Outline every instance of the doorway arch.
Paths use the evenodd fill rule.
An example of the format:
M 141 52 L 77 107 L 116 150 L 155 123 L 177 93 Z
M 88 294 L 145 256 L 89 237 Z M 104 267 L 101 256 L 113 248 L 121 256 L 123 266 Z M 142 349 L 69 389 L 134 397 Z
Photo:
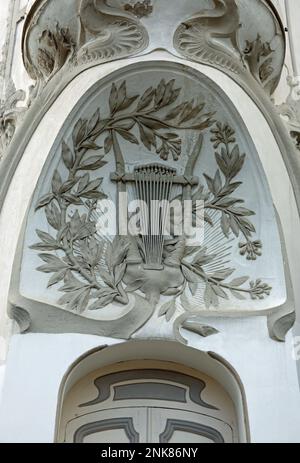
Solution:
M 58 403 L 55 442 L 90 442 L 105 443 L 122 442 L 126 443 L 143 442 L 152 443 L 156 442 L 167 443 L 185 442 L 206 443 L 222 443 L 249 442 L 249 436 L 246 401 L 243 387 L 236 372 L 220 357 L 212 353 L 207 353 L 169 341 L 132 341 L 104 348 L 98 348 L 86 353 L 71 366 L 62 381 Z

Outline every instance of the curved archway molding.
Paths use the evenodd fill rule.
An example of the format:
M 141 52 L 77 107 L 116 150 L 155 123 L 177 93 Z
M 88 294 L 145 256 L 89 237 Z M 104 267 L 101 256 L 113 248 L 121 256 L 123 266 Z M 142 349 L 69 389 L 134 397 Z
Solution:
M 224 359 L 220 356 L 211 352 L 204 352 L 172 342 L 152 341 L 130 341 L 114 346 L 102 346 L 87 352 L 78 358 L 68 369 L 61 382 L 57 407 L 55 442 L 58 435 L 60 423 L 60 416 L 64 400 L 67 394 L 77 382 L 94 371 L 102 372 L 119 371 L 119 372 L 133 369 L 157 367 L 161 370 L 178 372 L 181 367 L 182 371 L 197 376 L 200 372 L 216 380 L 225 390 L 231 398 L 236 408 L 236 412 L 239 436 L 239 442 L 250 442 L 250 434 L 246 396 L 242 382 L 234 368 Z

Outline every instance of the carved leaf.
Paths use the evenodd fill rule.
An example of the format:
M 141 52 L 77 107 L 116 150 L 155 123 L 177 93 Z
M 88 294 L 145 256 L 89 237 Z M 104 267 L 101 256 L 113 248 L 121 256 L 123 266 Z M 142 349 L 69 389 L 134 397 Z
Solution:
M 131 284 L 127 285 L 126 290 L 126 292 L 131 293 L 129 292 L 134 292 L 138 290 L 143 286 L 144 282 L 143 280 L 137 280 L 137 281 Z
M 250 278 L 246 276 L 244 277 L 240 277 L 233 280 L 228 284 L 235 287 L 239 287 L 246 283 L 249 279 Z
M 233 274 L 235 270 L 236 269 L 225 269 L 223 270 L 219 270 L 221 271 L 216 272 L 212 275 L 211 276 L 214 280 L 223 281 Z
M 113 141 L 111 133 L 106 137 L 104 144 L 104 148 L 105 154 L 108 154 L 110 151 L 113 145 Z
M 115 129 L 117 133 L 125 139 L 125 140 L 130 142 L 130 143 L 138 145 L 139 143 L 136 137 L 132 133 L 122 129 Z
M 197 285 L 198 285 L 199 281 L 199 277 L 193 273 L 193 272 L 183 265 L 182 266 L 181 268 L 184 276 L 188 282 L 193 283 Z
M 66 270 L 68 269 L 68 265 L 59 258 L 57 256 L 50 254 L 39 254 L 39 257 L 47 264 L 38 268 L 39 271 L 46 273 L 51 273 L 56 272 L 62 270 Z
M 69 170 L 72 169 L 73 165 L 74 165 L 74 159 L 73 154 L 71 150 L 67 144 L 63 141 L 62 144 L 62 158 L 65 165 Z
M 118 293 L 117 289 L 103 288 L 102 290 L 98 291 L 97 296 L 98 298 L 96 302 L 89 306 L 89 310 L 98 310 L 103 308 L 113 302 Z
M 171 319 L 174 315 L 176 311 L 176 302 L 173 298 L 172 300 L 167 302 L 168 303 L 163 304 L 159 311 L 159 312 L 158 316 L 160 317 L 165 316 L 167 321 L 170 321 Z
M 62 185 L 62 179 L 60 173 L 59 174 L 58 170 L 55 170 L 52 181 L 52 190 L 54 194 L 58 194 Z
M 52 277 L 49 280 L 47 287 L 49 288 L 54 285 L 58 283 L 63 280 L 64 280 L 66 274 L 66 270 L 62 270 L 59 272 L 54 273 Z
M 137 111 L 141 111 L 148 107 L 153 100 L 153 99 L 155 92 L 153 88 L 154 87 L 151 87 L 147 89 L 141 97 L 137 106 Z
M 200 248 L 197 246 L 198 247 L 186 246 L 185 251 L 185 257 L 191 256 L 192 255 L 196 253 L 194 252 L 198 252 Z
M 245 300 L 246 298 L 243 294 L 238 291 L 236 291 L 232 289 L 231 290 L 230 289 L 231 293 L 236 299 L 241 300 Z
M 46 206 L 45 213 L 49 224 L 56 230 L 60 230 L 62 225 L 61 220 L 61 212 L 55 203 L 49 204 L 51 205 Z
M 221 225 L 222 230 L 224 234 L 227 238 L 229 238 L 230 228 L 230 219 L 226 213 L 224 212 L 222 212 Z
M 59 249 L 58 243 L 57 242 L 52 236 L 47 233 L 40 230 L 36 230 L 36 232 L 38 236 L 41 240 L 43 242 L 30 246 L 31 249 L 43 251 L 51 251 Z
M 201 324 L 200 322 L 186 320 L 186 321 L 183 322 L 182 327 L 183 328 L 194 333 L 198 334 L 203 337 L 208 337 L 219 333 L 219 331 L 213 327 Z
M 208 283 L 207 282 L 206 287 L 204 293 L 204 300 L 206 308 L 208 308 L 208 310 L 211 306 L 215 307 L 218 307 L 219 303 L 218 298 L 216 294 L 213 290 L 212 284 Z
M 194 311 L 194 308 L 191 306 L 190 301 L 187 296 L 185 292 L 181 295 L 180 300 L 181 305 L 185 311 Z
M 115 285 L 118 285 L 122 280 L 124 276 L 126 270 L 127 264 L 126 262 L 123 263 L 115 267 Z
M 98 107 L 95 112 L 91 118 L 88 123 L 87 130 L 88 133 L 93 133 L 95 130 L 100 121 L 100 110 Z
M 113 115 L 117 108 L 118 98 L 118 93 L 116 85 L 113 82 L 112 86 L 109 99 L 109 104 L 111 115 Z
M 188 284 L 190 291 L 193 297 L 194 296 L 195 296 L 197 292 L 198 288 L 198 283 L 193 283 L 189 282 Z
M 103 161 L 103 157 L 95 156 L 93 156 L 89 158 L 84 160 L 81 164 L 79 170 L 96 170 L 100 169 L 106 165 L 108 163 L 105 161 Z
M 193 265 L 200 268 L 205 265 L 211 262 L 215 259 L 216 255 L 214 254 L 210 255 L 206 254 L 207 252 L 207 248 L 203 248 L 197 253 L 193 260 Z
M 217 296 L 227 300 L 229 299 L 228 296 L 222 287 L 218 285 L 213 285 L 211 286 L 213 291 L 214 291 Z
M 115 289 L 115 282 L 113 278 L 110 273 L 106 272 L 105 270 L 100 268 L 99 271 L 99 273 L 104 283 L 111 287 L 113 289 Z
M 36 206 L 35 210 L 37 210 L 47 205 L 54 199 L 54 195 L 52 194 L 49 194 L 42 196 L 38 202 Z
M 59 290 L 59 291 L 64 292 L 71 292 L 75 291 L 80 290 L 87 287 L 87 285 L 75 277 L 71 271 L 67 272 L 64 281 L 64 286 L 62 286 Z
M 67 309 L 71 311 L 75 311 L 81 314 L 83 312 L 86 310 L 90 296 L 90 289 L 88 288 L 82 288 L 72 292 L 68 292 L 61 297 L 58 302 L 60 304 L 66 306 Z
M 119 111 L 123 111 L 129 108 L 139 97 L 139 95 L 135 95 L 135 96 L 128 98 L 125 99 L 123 103 L 119 106 Z

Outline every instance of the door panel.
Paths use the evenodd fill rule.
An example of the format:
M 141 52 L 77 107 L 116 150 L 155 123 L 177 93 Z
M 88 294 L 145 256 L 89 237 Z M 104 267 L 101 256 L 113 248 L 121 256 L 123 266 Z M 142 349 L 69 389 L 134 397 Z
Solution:
M 201 444 L 208 443 L 215 443 L 210 439 L 200 435 L 192 435 L 188 432 L 179 431 L 175 431 L 172 436 L 168 441 L 168 443 L 173 444 L 180 443 L 185 444 L 197 443 Z
M 146 442 L 146 425 L 147 408 L 136 408 L 125 408 L 100 411 L 83 415 L 67 423 L 65 441 L 79 443 L 87 442 L 102 443 L 133 443 Z
M 110 429 L 112 430 L 98 432 L 91 434 L 87 436 L 83 439 L 83 443 L 108 443 L 112 444 L 117 443 L 122 443 L 126 444 L 130 443 L 130 442 L 126 433 L 124 429 Z
M 151 442 L 170 443 L 182 442 L 197 443 L 233 443 L 233 433 L 231 428 L 228 424 L 224 422 L 206 415 L 187 411 L 164 408 L 156 408 L 150 410 L 151 416 L 150 420 L 152 429 Z
M 229 425 L 221 421 L 202 414 L 168 408 L 132 407 L 100 411 L 84 415 L 69 422 L 67 426 L 65 442 L 88 443 L 197 443 L 225 443 L 233 442 L 233 435 L 232 430 Z

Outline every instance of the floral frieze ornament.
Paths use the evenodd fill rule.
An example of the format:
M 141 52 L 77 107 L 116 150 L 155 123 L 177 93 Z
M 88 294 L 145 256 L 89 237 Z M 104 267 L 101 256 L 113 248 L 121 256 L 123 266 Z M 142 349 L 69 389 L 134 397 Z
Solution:
M 286 126 L 297 150 L 300 150 L 300 104 L 299 102 L 300 98 L 299 79 L 298 77 L 294 77 L 288 73 L 287 80 L 287 84 L 290 89 L 289 94 L 286 101 L 276 107 L 277 112 L 281 115 Z
M 211 320 L 207 324 L 203 318 L 212 315 L 247 314 L 271 309 L 273 304 L 281 304 L 285 297 L 275 289 L 276 278 L 280 278 L 280 248 L 269 204 L 268 192 L 254 162 L 255 152 L 250 142 L 245 142 L 240 123 L 224 105 L 205 79 L 199 79 L 172 63 L 175 71 L 156 69 L 152 62 L 147 71 L 127 71 L 128 75 L 100 86 L 84 113 L 77 115 L 62 137 L 53 161 L 47 168 L 44 179 L 40 181 L 26 226 L 23 255 L 21 259 L 20 294 L 15 300 L 13 314 L 28 312 L 38 326 L 45 324 L 51 332 L 69 329 L 120 338 L 165 336 L 185 342 L 182 330 L 189 331 L 203 337 L 217 335 L 218 331 Z M 269 236 L 275 240 L 279 254 L 270 256 Z M 189 228 L 185 228 L 186 210 L 190 219 Z M 194 240 L 190 228 L 201 237 Z M 268 264 L 275 257 L 279 265 Z M 51 318 L 47 318 L 47 311 L 53 312 Z M 32 287 L 30 281 L 40 282 Z
M 79 28 L 77 44 L 77 53 L 76 62 L 80 63 L 90 61 L 108 61 L 129 56 L 145 49 L 148 42 L 148 36 L 146 31 L 143 26 L 139 23 L 135 16 L 141 17 L 131 12 L 133 11 L 124 8 L 124 10 L 114 7 L 108 5 L 106 0 L 99 0 L 96 2 L 89 0 L 81 0 L 78 13 L 79 23 Z
M 238 73 L 239 63 L 234 60 L 229 52 L 221 45 L 217 44 L 215 40 L 219 37 L 225 38 L 229 40 L 235 52 L 240 53 L 238 42 L 238 34 L 240 26 L 240 18 L 238 5 L 235 0 L 223 0 L 225 1 L 213 0 L 214 8 L 210 10 L 206 10 L 201 11 L 190 19 L 184 21 L 177 29 L 174 36 L 174 45 L 180 52 L 191 59 L 198 61 L 203 60 L 212 64 L 217 61 L 227 68 L 236 73 Z
M 24 62 L 26 69 L 33 79 L 47 82 L 59 72 L 65 71 L 97 62 L 101 63 L 130 56 L 144 50 L 148 44 L 148 33 L 139 20 L 141 16 L 141 7 L 124 8 L 120 5 L 112 6 L 105 0 L 81 0 L 77 2 L 69 2 L 63 10 L 61 10 L 61 2 L 56 0 L 41 0 L 40 5 L 35 5 L 29 13 L 24 30 L 23 44 Z M 151 10 L 151 6 L 147 4 L 142 4 L 144 11 Z
M 272 25 L 258 32 L 256 40 L 249 40 L 247 36 L 253 33 L 253 25 L 251 30 L 247 26 L 247 20 L 244 14 L 242 1 L 234 0 L 214 0 L 214 9 L 204 9 L 180 24 L 174 35 L 174 45 L 177 50 L 186 57 L 192 60 L 208 63 L 228 70 L 234 74 L 247 76 L 248 71 L 269 95 L 273 93 L 278 83 L 284 60 L 283 33 L 275 19 Z M 253 9 L 259 8 L 264 15 L 263 9 L 267 6 L 262 2 L 254 1 Z M 269 40 L 263 39 L 262 36 L 268 32 Z M 231 49 L 227 48 L 229 42 Z M 277 53 L 280 47 L 281 52 Z M 274 48 L 270 47 L 274 43 Z
M 124 6 L 124 10 L 132 13 L 136 16 L 140 18 L 150 15 L 153 11 L 153 5 L 151 4 L 151 0 L 143 0 L 145 1 L 140 1 L 132 3 L 126 3 Z
M 285 47 L 285 36 L 283 28 L 267 0 L 252 0 L 250 5 L 248 0 L 212 0 L 208 8 L 208 0 L 185 0 L 183 9 L 183 1 L 173 0 L 170 14 L 170 0 L 139 0 L 81 0 L 77 2 L 68 2 L 61 10 L 61 0 L 42 0 L 34 3 L 26 19 L 23 38 L 23 53 L 25 67 L 33 79 L 44 79 L 48 83 L 58 72 L 65 76 L 80 73 L 82 69 L 93 65 L 150 53 L 159 49 L 192 61 L 208 64 L 222 70 L 238 81 L 251 86 L 258 82 L 269 95 L 273 93 L 279 81 L 284 61 Z
M 11 81 L 9 81 L 6 88 L 5 97 L 0 103 L 0 162 L 4 155 L 14 136 L 17 126 L 20 122 L 28 106 L 18 106 L 19 102 L 24 102 L 26 95 L 25 91 L 21 90 L 16 90 L 14 83 Z
M 220 299 L 236 298 L 243 301 L 247 296 L 253 300 L 267 298 L 273 289 L 259 278 L 253 281 L 243 275 L 232 277 L 235 269 L 221 263 L 225 251 L 222 247 L 213 254 L 204 246 L 190 247 L 186 245 L 186 236 L 172 234 L 167 238 L 160 234 L 153 237 L 148 230 L 142 236 L 117 236 L 110 241 L 102 237 L 96 221 L 96 209 L 97 201 L 107 197 L 102 188 L 103 177 L 91 178 L 91 173 L 102 169 L 106 165 L 108 156 L 113 153 L 118 171 L 111 177 L 120 190 L 130 182 L 135 182 L 139 198 L 150 202 L 150 198 L 161 200 L 170 199 L 173 185 L 180 183 L 182 191 L 179 198 L 191 201 L 196 215 L 196 199 L 204 200 L 204 218 L 212 230 L 219 230 L 231 244 L 232 237 L 243 237 L 239 244 L 240 254 L 252 260 L 260 256 L 262 251 L 261 241 L 251 239 L 256 232 L 250 217 L 256 213 L 246 207 L 238 192 L 242 182 L 238 180 L 247 156 L 241 152 L 235 138 L 235 130 L 227 124 L 213 121 L 213 113 L 205 113 L 205 103 L 196 104 L 192 101 L 185 101 L 180 98 L 181 91 L 174 79 L 169 81 L 161 80 L 158 86 L 146 88 L 141 94 L 128 94 L 126 80 L 119 85 L 112 84 L 108 103 L 109 117 L 102 117 L 99 110 L 88 120 L 80 119 L 73 129 L 72 144 L 63 141 L 61 151 L 65 172 L 63 176 L 57 169 L 53 175 L 50 191 L 38 200 L 36 210 L 43 209 L 48 223 L 52 231 L 36 230 L 40 241 L 30 247 L 38 252 L 43 265 L 36 269 L 49 275 L 48 288 L 57 286 L 62 295 L 57 302 L 68 310 L 81 314 L 100 310 L 114 303 L 128 305 L 132 296 L 137 303 L 149 308 L 149 318 L 159 306 L 159 317 L 164 317 L 168 322 L 175 316 L 178 303 L 189 313 L 193 300 L 187 304 L 187 300 L 201 291 L 206 308 L 217 307 Z M 124 157 L 118 140 L 123 139 L 133 145 L 138 144 L 164 161 L 172 160 L 176 163 L 182 155 L 182 140 L 179 134 L 180 130 L 191 130 L 200 134 L 182 177 L 176 176 L 176 170 L 167 170 L 159 164 L 136 168 L 132 177 L 126 173 Z M 203 181 L 196 182 L 194 167 L 201 153 L 203 140 L 202 131 L 210 130 L 211 148 L 215 150 L 216 171 L 213 177 L 203 171 Z M 104 134 L 104 146 L 98 146 L 97 139 Z M 152 209 L 152 220 L 159 221 L 158 214 Z M 167 297 L 168 301 L 161 304 L 161 296 Z M 190 329 L 187 321 L 184 329 Z M 205 330 L 206 335 L 215 333 Z
M 63 67 L 74 51 L 75 45 L 68 29 L 61 28 L 57 22 L 54 32 L 48 30 L 44 30 L 39 40 L 38 57 L 37 56 L 40 71 L 44 79 L 49 79 Z
M 258 34 L 256 40 L 251 42 L 246 41 L 246 46 L 244 50 L 245 61 L 248 63 L 249 67 L 251 73 L 259 83 L 261 83 L 263 87 L 268 87 L 272 88 L 273 82 L 270 78 L 274 72 L 274 68 L 272 65 L 273 60 L 272 55 L 274 54 L 274 50 L 272 50 L 269 42 L 262 42 L 260 35 Z

